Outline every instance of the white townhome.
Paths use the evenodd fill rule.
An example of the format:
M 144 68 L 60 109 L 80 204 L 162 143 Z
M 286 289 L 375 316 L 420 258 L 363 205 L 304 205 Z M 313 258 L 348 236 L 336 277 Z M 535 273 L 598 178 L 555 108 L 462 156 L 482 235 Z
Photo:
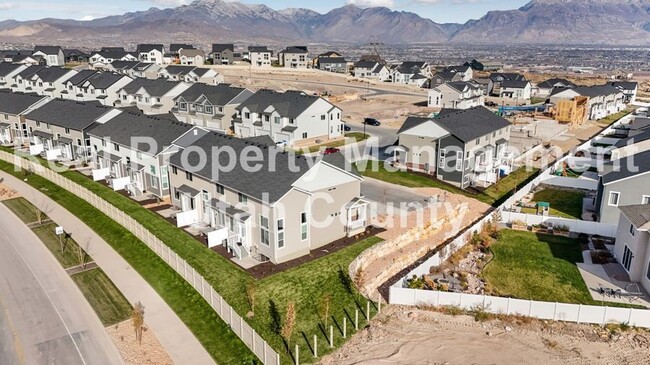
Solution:
M 106 72 L 99 72 L 94 74 L 81 83 L 79 89 L 81 92 L 81 97 L 78 97 L 78 100 L 99 100 L 104 105 L 113 106 L 118 99 L 118 91 L 132 81 L 134 80 L 127 76 Z
M 280 66 L 287 68 L 307 69 L 309 62 L 309 57 L 308 48 L 305 46 L 291 46 L 280 52 L 278 56 Z
M 47 97 L 30 94 L 14 93 L 6 89 L 0 91 L 0 144 L 21 144 L 29 142 L 29 130 L 27 125 L 24 120 L 24 115 L 37 108 L 41 105 L 49 100 Z
M 137 47 L 136 52 L 140 61 L 148 63 L 154 63 L 160 65 L 164 65 L 165 52 L 165 48 L 163 44 L 139 44 Z
M 477 85 L 472 83 L 461 81 L 449 82 L 435 87 L 429 91 L 428 102 L 428 106 L 432 108 L 468 109 L 474 107 L 484 105 L 484 97 L 482 89 Z
M 629 275 L 630 281 L 634 283 L 639 283 L 646 292 L 650 292 L 650 204 L 636 204 L 638 205 L 623 206 L 619 208 L 621 212 L 614 249 L 614 253 L 617 260 L 624 268 Z
M 267 135 L 271 137 L 274 142 L 291 146 L 312 144 L 344 137 L 344 126 L 342 120 L 342 110 L 321 97 L 308 95 L 300 91 L 289 91 L 282 93 L 266 89 L 260 90 L 243 102 L 237 107 L 238 115 L 234 122 L 234 131 L 236 135 L 243 138 Z
M 145 114 L 165 114 L 170 112 L 174 106 L 174 101 L 177 96 L 187 89 L 191 85 L 181 82 L 177 82 L 160 79 L 148 79 L 138 78 L 129 83 L 119 90 L 118 95 L 118 99 L 115 103 L 116 106 L 124 107 L 135 106 Z
M 39 56 L 43 58 L 48 66 L 65 66 L 65 56 L 64 52 L 62 48 L 58 46 L 42 46 L 37 45 L 34 49 L 32 56 Z
M 260 68 L 271 67 L 272 63 L 273 52 L 266 47 L 268 46 L 249 46 L 248 48 L 251 67 Z
M 48 66 L 40 65 L 30 65 L 25 68 L 20 72 L 13 75 L 8 83 L 11 90 L 15 92 L 32 92 L 32 90 L 28 80 L 33 76 L 39 71 L 46 68 Z
M 14 79 L 13 77 L 28 67 L 28 66 L 15 64 L 7 62 L 0 62 L 0 89 L 9 88 Z
M 99 72 L 95 70 L 81 70 L 76 74 L 63 82 L 63 90 L 59 92 L 59 97 L 61 98 L 73 100 L 83 100 L 83 91 L 80 86 L 88 79 Z
M 58 98 L 65 89 L 64 83 L 70 78 L 76 75 L 77 71 L 72 70 L 59 67 L 47 67 L 47 68 L 40 70 L 33 75 L 29 79 L 25 80 L 31 89 L 31 91 L 41 95 Z

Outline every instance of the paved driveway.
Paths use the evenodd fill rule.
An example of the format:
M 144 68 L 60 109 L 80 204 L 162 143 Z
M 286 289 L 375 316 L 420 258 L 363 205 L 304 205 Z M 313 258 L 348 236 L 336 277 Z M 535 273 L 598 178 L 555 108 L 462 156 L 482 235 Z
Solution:
M 63 364 L 67 365 L 86 364 L 123 364 L 121 357 L 100 321 L 77 287 L 34 233 L 30 230 L 2 204 L 0 206 L 0 281 L 0 364 Z
M 395 213 L 407 209 L 407 204 L 412 203 L 419 203 L 423 205 L 427 204 L 425 195 L 419 194 L 411 189 L 370 178 L 364 178 L 361 187 L 361 191 L 366 200 L 370 201 L 377 204 L 377 211 L 380 215 L 386 213 L 386 207 L 391 205 L 396 209 Z

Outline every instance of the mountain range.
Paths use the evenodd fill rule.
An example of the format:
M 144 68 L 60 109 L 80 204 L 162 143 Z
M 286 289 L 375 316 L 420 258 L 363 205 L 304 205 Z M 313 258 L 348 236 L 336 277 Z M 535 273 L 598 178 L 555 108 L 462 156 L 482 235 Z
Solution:
M 504 11 L 491 11 L 478 20 L 471 20 L 464 24 L 440 24 L 411 12 L 394 11 L 384 7 L 360 8 L 354 5 L 347 5 L 322 14 L 308 9 L 298 8 L 275 10 L 265 5 L 253 5 L 221 0 L 197 0 L 187 5 L 163 9 L 155 8 L 87 21 L 56 19 L 49 18 L 29 21 L 0 20 L 0 40 L 9 42 L 56 43 L 68 46 L 86 43 L 107 45 L 127 42 L 188 42 L 208 44 L 214 42 L 246 42 L 279 44 L 288 42 L 363 43 L 374 37 L 387 44 L 422 43 L 513 44 L 634 45 L 650 45 L 650 0 L 533 0 L 519 9 Z

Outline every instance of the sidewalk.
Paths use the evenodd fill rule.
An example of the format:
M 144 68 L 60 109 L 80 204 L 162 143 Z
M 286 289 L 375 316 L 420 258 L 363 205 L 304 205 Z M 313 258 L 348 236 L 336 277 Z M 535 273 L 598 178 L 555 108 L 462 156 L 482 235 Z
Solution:
M 26 199 L 37 206 L 47 204 L 50 209 L 47 213 L 50 218 L 71 234 L 77 242 L 89 245 L 88 253 L 114 283 L 117 287 L 131 303 L 140 302 L 145 306 L 145 320 L 158 339 L 174 362 L 178 364 L 214 364 L 214 361 L 195 337 L 173 311 L 147 282 L 107 243 L 81 221 L 62 207 L 32 187 L 8 174 L 0 171 L 0 177 L 4 179 L 5 184 L 10 186 Z

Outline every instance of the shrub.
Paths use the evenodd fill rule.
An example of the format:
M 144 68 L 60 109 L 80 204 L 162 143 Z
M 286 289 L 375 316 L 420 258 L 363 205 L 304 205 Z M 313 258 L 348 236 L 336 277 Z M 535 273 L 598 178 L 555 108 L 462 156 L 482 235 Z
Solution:
M 415 275 L 410 279 L 408 279 L 407 286 L 410 289 L 424 289 L 425 285 L 424 280 L 420 278 Z
M 461 315 L 465 313 L 460 307 L 456 306 L 444 306 L 441 308 L 441 312 L 448 315 L 456 316 Z

